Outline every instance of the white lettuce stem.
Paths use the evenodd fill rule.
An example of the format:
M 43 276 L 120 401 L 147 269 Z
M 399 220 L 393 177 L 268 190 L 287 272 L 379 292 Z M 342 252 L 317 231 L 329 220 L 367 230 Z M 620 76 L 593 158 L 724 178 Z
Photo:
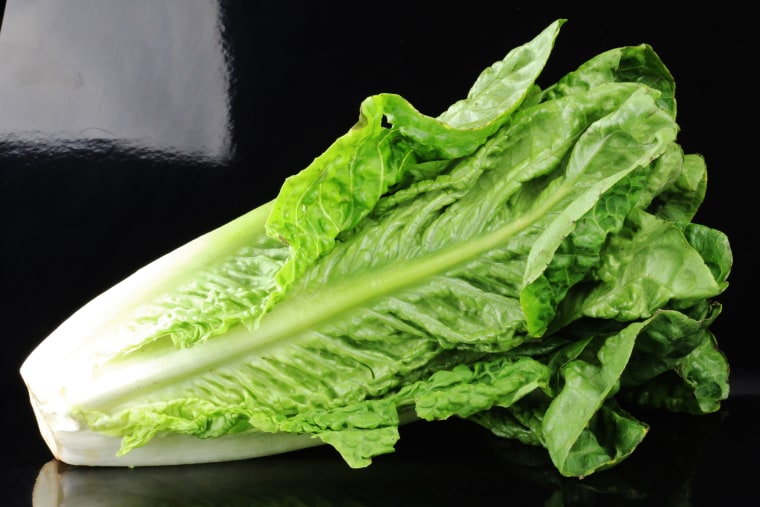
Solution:
M 137 307 L 155 296 L 192 280 L 197 272 L 211 265 L 249 243 L 252 235 L 264 233 L 264 225 L 273 203 L 269 202 L 193 240 L 155 260 L 89 302 L 59 326 L 30 354 L 21 367 L 21 375 L 34 398 L 44 407 L 48 402 L 59 403 L 61 395 L 82 394 L 93 388 L 93 378 L 99 364 L 111 359 L 110 354 L 122 350 L 132 344 L 122 342 L 130 337 L 117 333 L 115 327 Z M 51 360 L 56 360 L 57 375 L 50 375 Z

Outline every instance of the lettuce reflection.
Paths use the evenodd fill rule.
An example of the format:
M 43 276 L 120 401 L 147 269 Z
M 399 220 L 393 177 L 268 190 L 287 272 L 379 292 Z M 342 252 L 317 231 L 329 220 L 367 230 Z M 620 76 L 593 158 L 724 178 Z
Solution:
M 324 476 L 325 466 L 330 469 L 328 463 L 317 463 L 308 468 L 285 462 L 263 464 L 249 461 L 185 466 L 150 468 L 95 468 L 73 467 L 52 460 L 42 467 L 34 487 L 33 507 L 59 507 L 106 506 L 113 507 L 184 506 L 290 505 L 294 506 L 341 505 L 362 506 L 361 501 L 343 500 L 344 494 L 331 482 L 336 476 Z

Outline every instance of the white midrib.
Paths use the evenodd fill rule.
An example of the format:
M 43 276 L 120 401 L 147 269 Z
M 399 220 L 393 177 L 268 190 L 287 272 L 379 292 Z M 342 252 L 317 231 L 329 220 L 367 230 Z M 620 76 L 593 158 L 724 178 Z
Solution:
M 503 227 L 476 238 L 450 246 L 433 254 L 402 262 L 393 263 L 327 287 L 322 286 L 319 291 L 296 298 L 287 298 L 274 307 L 260 322 L 259 327 L 252 331 L 241 325 L 222 336 L 191 348 L 178 350 L 168 346 L 151 354 L 118 363 L 109 364 L 93 381 L 80 389 L 68 389 L 65 395 L 72 406 L 94 409 L 117 405 L 135 394 L 145 394 L 159 389 L 176 381 L 205 371 L 209 372 L 246 357 L 267 355 L 269 350 L 298 340 L 301 335 L 355 308 L 367 305 L 381 298 L 418 285 L 429 279 L 470 261 L 474 258 L 503 244 L 538 220 L 570 191 L 570 185 L 562 192 L 557 192 L 548 200 Z

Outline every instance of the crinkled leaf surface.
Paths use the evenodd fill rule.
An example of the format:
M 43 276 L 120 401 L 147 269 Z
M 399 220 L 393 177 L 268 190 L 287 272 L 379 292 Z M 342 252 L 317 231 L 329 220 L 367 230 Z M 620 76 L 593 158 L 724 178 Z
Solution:
M 584 476 L 624 460 L 645 436 L 648 426 L 634 417 L 622 403 L 701 413 L 715 411 L 728 393 L 728 366 L 709 327 L 721 311 L 713 299 L 726 289 L 732 261 L 728 239 L 720 232 L 691 222 L 707 190 L 704 158 L 683 152 L 678 143 L 674 79 L 649 45 L 625 47 L 600 54 L 543 91 L 534 83 L 546 64 L 563 19 L 480 74 L 468 95 L 437 118 L 424 115 L 398 94 L 376 94 L 360 104 L 360 121 L 301 172 L 287 179 L 276 199 L 197 241 L 144 275 L 128 281 L 129 296 L 117 310 L 85 312 L 63 328 L 72 338 L 54 337 L 35 356 L 66 357 L 61 385 L 41 384 L 36 393 L 88 429 L 121 438 L 120 457 L 169 433 L 207 439 L 247 433 L 307 435 L 333 446 L 353 468 L 369 465 L 373 457 L 393 451 L 400 425 L 412 418 L 431 420 L 466 417 L 501 436 L 544 447 L 563 475 Z M 178 259 L 193 260 L 190 268 L 180 268 Z

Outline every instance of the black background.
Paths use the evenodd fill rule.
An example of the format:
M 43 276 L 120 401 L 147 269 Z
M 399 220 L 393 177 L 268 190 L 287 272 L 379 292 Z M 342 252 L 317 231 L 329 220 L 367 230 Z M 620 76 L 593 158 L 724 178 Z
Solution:
M 725 3 L 668 10 L 651 3 L 569 3 L 557 8 L 543 2 L 398 2 L 333 4 L 329 2 L 223 1 L 221 19 L 230 80 L 228 125 L 233 148 L 228 157 L 212 162 L 183 154 L 128 148 L 113 142 L 40 145 L 18 137 L 0 138 L 0 238 L 2 383 L 1 454 L 13 468 L 14 486 L 23 499 L 38 468 L 51 458 L 38 434 L 17 368 L 33 347 L 81 305 L 152 259 L 274 197 L 283 179 L 301 169 L 355 122 L 361 99 L 376 92 L 395 92 L 409 99 L 421 112 L 435 116 L 464 95 L 481 70 L 531 38 L 557 18 L 567 18 L 539 84 L 549 84 L 594 55 L 614 47 L 645 42 L 651 44 L 676 78 L 680 142 L 687 152 L 703 153 L 708 165 L 708 196 L 695 220 L 728 233 L 735 257 L 730 289 L 720 298 L 725 308 L 713 329 L 735 372 L 756 369 L 754 349 L 755 251 L 751 242 L 756 220 L 756 88 L 753 74 L 757 53 L 751 14 Z M 468 439 L 468 430 L 453 426 L 454 439 Z M 406 448 L 410 459 L 418 456 L 405 443 L 391 460 Z M 428 441 L 426 445 L 443 457 L 440 446 Z M 108 40 L 92 41 L 108 52 Z M 91 23 L 118 23 L 102 16 Z M 426 434 L 442 436 L 441 428 Z M 709 505 L 693 498 L 693 505 Z

